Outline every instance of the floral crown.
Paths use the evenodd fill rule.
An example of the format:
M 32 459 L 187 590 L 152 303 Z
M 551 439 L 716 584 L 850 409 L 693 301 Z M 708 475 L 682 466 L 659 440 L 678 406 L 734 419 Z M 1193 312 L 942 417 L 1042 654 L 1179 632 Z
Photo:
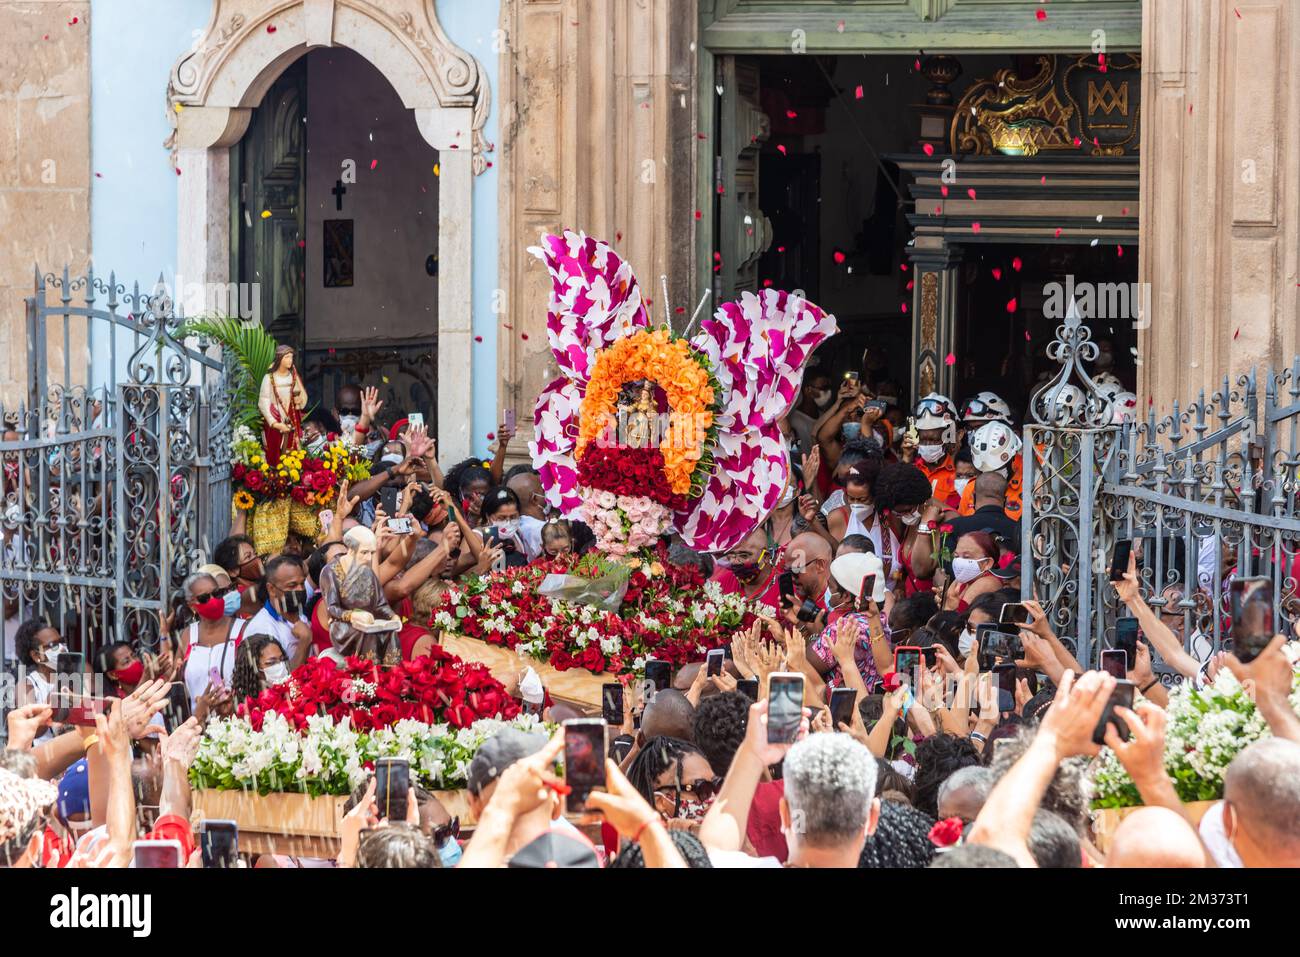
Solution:
M 789 476 L 788 448 L 776 424 L 794 404 L 811 351 L 837 331 L 835 318 L 795 294 L 769 289 L 721 305 L 689 341 L 666 327 L 654 327 L 631 268 L 607 243 L 568 230 L 561 236 L 547 234 L 530 251 L 544 262 L 552 278 L 547 335 L 560 375 L 543 390 L 534 411 L 535 437 L 529 449 L 548 500 L 562 512 L 590 524 L 602 551 L 623 555 L 649 545 L 671 526 L 691 549 L 716 552 L 734 547 L 774 509 Z

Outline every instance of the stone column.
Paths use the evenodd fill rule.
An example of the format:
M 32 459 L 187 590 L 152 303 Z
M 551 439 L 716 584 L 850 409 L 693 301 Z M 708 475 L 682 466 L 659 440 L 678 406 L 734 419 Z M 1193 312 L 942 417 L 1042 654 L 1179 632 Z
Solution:
M 1300 276 L 1300 71 L 1300 7 L 1290 0 L 1147 0 L 1143 5 L 1143 69 L 1140 280 L 1151 285 L 1151 323 L 1140 335 L 1139 388 L 1166 412 L 1174 399 L 1186 400 L 1253 365 L 1289 365 L 1297 349 L 1297 311 Z
M 638 0 L 611 4 L 608 0 L 502 0 L 502 26 L 509 44 L 501 60 L 501 186 L 500 273 L 505 305 L 498 342 L 501 408 L 516 407 L 520 431 L 509 449 L 513 461 L 526 457 L 535 398 L 556 373 L 547 344 L 546 320 L 550 283 L 542 265 L 525 252 L 541 232 L 573 228 L 608 241 L 632 264 L 657 321 L 664 317 L 659 275 L 667 274 L 674 321 L 688 314 L 693 263 L 696 103 L 694 92 L 696 13 L 694 0 Z
M 915 358 L 910 384 L 913 404 L 928 392 L 937 391 L 952 398 L 953 368 L 946 363 L 947 356 L 953 352 L 957 295 L 957 275 L 962 252 L 960 247 L 950 245 L 935 237 L 919 237 L 915 245 L 907 248 L 915 279 L 911 308 L 913 318 L 912 353 Z
M 439 150 L 440 169 L 438 202 L 439 222 L 438 322 L 437 339 L 438 453 L 445 462 L 456 462 L 470 454 L 472 443 L 471 429 L 472 377 L 472 151 L 467 148 Z

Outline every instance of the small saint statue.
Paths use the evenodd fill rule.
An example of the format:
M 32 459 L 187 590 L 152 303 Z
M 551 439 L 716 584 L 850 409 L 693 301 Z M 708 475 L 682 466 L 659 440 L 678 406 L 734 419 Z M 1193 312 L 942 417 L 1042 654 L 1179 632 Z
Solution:
M 631 448 L 638 449 L 651 447 L 654 441 L 654 428 L 656 412 L 652 383 L 648 380 L 642 380 L 631 408 L 626 414 L 626 445 Z
M 377 544 L 375 535 L 365 526 L 356 526 L 346 533 L 342 542 L 349 550 L 324 567 L 321 574 L 321 592 L 330 620 L 329 631 L 333 649 L 340 654 L 371 660 L 386 668 L 401 663 L 401 648 L 397 633 L 401 623 L 389 605 L 374 566 Z M 386 623 L 392 630 L 374 631 L 376 626 L 385 627 Z
M 301 414 L 307 403 L 306 391 L 294 365 L 294 350 L 286 345 L 277 345 L 273 362 L 260 385 L 259 408 L 264 421 L 264 449 L 268 465 L 277 465 L 281 453 L 298 447 L 302 431 Z

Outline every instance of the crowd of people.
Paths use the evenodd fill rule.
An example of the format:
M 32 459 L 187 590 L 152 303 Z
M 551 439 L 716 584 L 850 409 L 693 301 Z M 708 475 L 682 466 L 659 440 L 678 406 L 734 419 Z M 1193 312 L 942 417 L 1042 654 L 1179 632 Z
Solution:
M 725 555 L 697 554 L 669 542 L 674 561 L 693 563 L 727 592 L 744 594 L 762 614 L 752 629 L 728 638 L 725 666 L 711 674 L 701 660 L 678 669 L 669 687 L 627 697 L 622 722 L 611 722 L 605 789 L 593 792 L 582 815 L 565 814 L 565 777 L 556 770 L 565 736 L 505 730 L 484 742 L 467 770 L 473 834 L 418 787 L 404 819 L 388 821 L 376 803 L 374 775 L 348 801 L 337 858 L 309 863 L 361 867 L 928 867 L 1300 866 L 1300 721 L 1290 704 L 1293 646 L 1282 634 L 1249 663 L 1223 652 L 1203 661 L 1187 652 L 1180 618 L 1145 602 L 1139 587 L 1137 548 L 1115 590 L 1146 636 L 1124 668 L 1137 702 L 1108 712 L 1118 675 L 1085 670 L 1036 597 L 1020 593 L 1022 442 L 1009 404 L 985 391 L 958 405 L 936 393 L 900 409 L 897 388 L 852 371 L 838 380 L 813 366 L 781 428 L 791 450 L 791 479 L 772 514 Z M 386 418 L 376 389 L 345 386 L 303 425 L 308 447 L 341 436 L 371 457 L 371 477 L 342 486 L 316 540 L 293 534 L 279 553 L 262 555 L 240 524 L 184 582 L 182 599 L 160 623 L 162 640 L 145 648 L 121 639 L 85 651 L 110 703 L 78 725 L 54 724 L 54 668 L 64 644 L 57 621 L 21 620 L 11 638 L 21 677 L 0 770 L 0 864 L 7 866 L 128 866 L 140 838 L 177 840 L 191 866 L 200 866 L 187 773 L 206 723 L 223 719 L 314 656 L 338 656 L 326 594 L 352 529 L 370 529 L 382 602 L 403 620 L 394 650 L 405 660 L 419 659 L 439 640 L 431 615 L 450 583 L 504 568 L 585 553 L 594 539 L 583 524 L 552 513 L 538 475 L 527 464 L 507 467 L 508 423 L 497 428 L 495 456 L 442 466 L 424 425 Z M 1247 682 L 1274 735 L 1245 749 L 1231 764 L 1220 808 L 1197 823 L 1182 806 L 1163 767 L 1166 687 L 1156 676 L 1155 661 L 1197 684 L 1225 667 Z M 1085 765 L 1100 749 L 1093 732 L 1106 720 L 1105 740 L 1136 783 L 1146 807 L 1127 817 L 1103 854 L 1092 836 Z M 794 740 L 768 740 L 771 676 L 801 675 L 804 707 Z M 986 653 L 979 625 L 1007 621 L 1020 640 L 1011 656 Z M 583 716 L 574 706 L 551 701 L 542 717 L 557 722 Z M 1120 414 L 1132 405 L 1117 381 L 1101 383 Z M 304 860 L 265 855 L 244 861 L 260 867 L 303 865 Z M 832 721 L 831 700 L 848 689 L 854 706 Z M 919 650 L 915 667 L 900 667 L 899 648 Z

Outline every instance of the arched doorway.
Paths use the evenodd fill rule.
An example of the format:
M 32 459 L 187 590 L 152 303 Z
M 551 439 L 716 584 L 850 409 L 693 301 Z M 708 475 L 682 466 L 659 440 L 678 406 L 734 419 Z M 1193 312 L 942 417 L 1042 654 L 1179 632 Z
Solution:
M 230 284 L 240 282 L 240 268 L 232 269 L 232 249 L 238 248 L 239 176 L 232 178 L 231 149 L 248 133 L 254 112 L 283 74 L 311 50 L 347 49 L 379 72 L 413 122 L 420 136 L 437 153 L 436 230 L 422 261 L 436 249 L 437 277 L 430 277 L 429 339 L 436 338 L 437 415 L 439 453 L 456 459 L 470 453 L 471 366 L 472 179 L 486 167 L 485 152 L 492 148 L 483 135 L 490 95 L 476 60 L 447 40 L 429 0 L 392 0 L 380 6 L 358 0 L 300 0 L 269 11 L 253 0 L 216 0 L 205 34 L 174 64 L 168 89 L 169 113 L 177 128 L 169 141 L 178 173 L 178 284 L 200 283 L 209 293 L 208 302 L 230 301 Z M 312 239 L 305 217 L 311 198 L 304 205 L 304 242 L 299 271 L 312 277 Z M 310 316 L 304 334 L 311 350 Z M 301 308 L 309 311 L 311 302 L 304 292 Z M 367 172 L 373 157 L 357 163 Z M 324 263 L 313 277 L 323 282 Z M 282 277 L 285 266 L 271 266 Z

